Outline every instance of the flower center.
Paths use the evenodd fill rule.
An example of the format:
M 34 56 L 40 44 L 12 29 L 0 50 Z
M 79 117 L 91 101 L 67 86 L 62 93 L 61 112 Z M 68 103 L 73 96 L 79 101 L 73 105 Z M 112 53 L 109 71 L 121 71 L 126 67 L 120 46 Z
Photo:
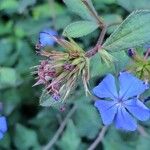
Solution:
M 119 106 L 123 106 L 124 105 L 123 100 L 122 98 L 118 98 L 118 103 L 115 105 Z

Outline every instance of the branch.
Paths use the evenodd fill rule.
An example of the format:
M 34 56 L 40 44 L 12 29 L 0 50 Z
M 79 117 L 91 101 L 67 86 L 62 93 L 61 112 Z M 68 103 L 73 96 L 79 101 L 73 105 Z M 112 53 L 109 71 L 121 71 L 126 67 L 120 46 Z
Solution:
M 105 35 L 107 30 L 107 26 L 105 24 L 102 29 L 101 33 L 97 42 L 96 46 L 100 46 L 99 47 L 102 45 L 104 38 Z
M 105 24 L 98 39 L 96 46 L 90 50 L 87 51 L 85 55 L 85 56 L 89 58 L 95 55 L 98 51 L 102 49 L 102 44 L 107 30 L 107 26 Z
M 87 0 L 82 0 L 82 1 L 90 12 L 91 14 L 96 20 L 99 25 L 100 29 L 102 29 L 101 33 L 98 39 L 96 46 L 90 50 L 86 52 L 85 56 L 90 58 L 91 57 L 97 53 L 101 48 L 102 42 L 103 44 L 104 37 L 106 33 L 107 29 L 107 25 L 105 24 L 101 18 L 101 17 L 98 16 L 95 9 L 95 11 L 94 11 L 89 4 Z
M 102 27 L 103 29 L 104 24 L 103 20 L 97 15 L 96 10 L 94 12 L 93 7 L 92 9 L 87 0 L 82 0 L 82 1 L 90 12 L 91 14 L 96 20 L 100 27 L 101 28 Z
M 149 47 L 144 57 L 145 61 L 147 59 L 150 53 L 150 49 Z
M 94 150 L 97 146 L 102 140 L 107 130 L 107 126 L 104 126 L 101 130 L 98 136 L 94 142 L 95 143 L 92 143 L 88 149 L 89 150 Z
M 56 132 L 52 139 L 50 139 L 50 141 L 48 143 L 42 150 L 50 150 L 56 142 L 63 131 L 69 119 L 74 113 L 76 109 L 76 106 L 73 106 L 73 107 L 69 112 L 65 118 Z

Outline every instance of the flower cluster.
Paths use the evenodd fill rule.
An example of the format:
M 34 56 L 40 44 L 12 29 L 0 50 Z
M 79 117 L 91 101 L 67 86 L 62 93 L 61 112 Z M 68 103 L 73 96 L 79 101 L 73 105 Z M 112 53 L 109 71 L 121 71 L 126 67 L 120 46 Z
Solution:
M 36 66 L 37 70 L 35 73 L 37 74 L 37 81 L 35 85 L 43 84 L 48 93 L 52 95 L 52 96 L 55 100 L 59 100 L 59 98 L 64 99 L 69 95 L 70 91 L 74 88 L 78 78 L 79 77 L 81 76 L 85 87 L 86 91 L 88 91 L 87 85 L 89 78 L 89 69 L 88 60 L 85 56 L 85 53 L 83 49 L 82 49 L 71 39 L 68 41 L 62 38 L 58 38 L 49 34 L 50 33 L 42 32 L 42 34 L 44 34 L 50 38 L 54 40 L 66 50 L 62 51 L 52 50 L 48 51 L 41 49 L 39 52 L 40 55 L 45 57 L 45 60 L 42 60 L 40 64 Z M 48 43 L 50 42 L 46 43 L 48 38 L 44 38 L 39 42 L 43 45 L 45 45 L 50 44 Z
M 148 120 L 150 116 L 150 111 L 138 98 L 139 95 L 143 93 L 147 88 L 148 90 L 148 86 L 142 81 L 135 77 L 131 74 L 127 72 L 124 72 L 120 74 L 119 79 L 119 90 L 117 90 L 115 79 L 111 74 L 107 75 L 104 79 L 98 86 L 93 89 L 93 93 L 100 99 L 104 99 L 102 100 L 96 100 L 95 105 L 101 114 L 102 120 L 105 125 L 109 125 L 114 121 L 116 128 L 123 129 L 123 130 L 132 131 L 136 130 L 137 126 L 137 124 L 134 118 L 133 117 L 137 118 L 138 120 L 143 121 Z

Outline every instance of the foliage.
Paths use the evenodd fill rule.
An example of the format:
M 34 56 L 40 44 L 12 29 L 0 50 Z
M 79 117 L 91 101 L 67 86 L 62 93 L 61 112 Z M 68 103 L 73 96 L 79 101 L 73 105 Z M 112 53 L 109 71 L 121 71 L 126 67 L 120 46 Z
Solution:
M 46 0 L 42 1 L 38 0 L 0 0 L 0 100 L 3 104 L 3 114 L 6 116 L 8 124 L 8 131 L 0 142 L 0 150 L 27 150 L 31 149 L 35 150 L 39 150 L 49 142 L 55 134 L 57 130 L 72 106 L 76 105 L 77 109 L 68 121 L 65 129 L 54 146 L 52 150 L 63 150 L 67 149 L 74 150 L 84 150 L 88 148 L 90 144 L 94 141 L 102 126 L 97 110 L 93 106 L 91 98 L 85 96 L 83 86 L 79 81 L 62 107 L 58 101 L 54 103 L 50 96 L 45 94 L 41 94 L 41 87 L 31 87 L 35 82 L 34 75 L 31 75 L 31 67 L 37 65 L 42 58 L 35 53 L 35 44 L 38 43 L 39 32 L 47 28 L 52 28 L 57 30 L 58 34 L 75 38 L 79 37 L 79 39 L 75 39 L 85 51 L 92 47 L 96 44 L 97 39 L 100 32 L 98 23 L 81 0 L 64 0 L 64 4 L 61 0 Z M 108 28 L 103 47 L 106 53 L 99 53 L 90 59 L 90 88 L 94 87 L 106 74 L 111 72 L 116 75 L 121 71 L 127 68 L 132 60 L 126 53 L 129 48 L 134 48 L 141 56 L 146 50 L 143 44 L 150 42 L 150 34 L 149 30 L 150 22 L 150 0 L 88 0 L 90 6 L 95 14 L 94 6 L 99 14 L 108 26 Z M 149 140 L 150 137 L 142 137 L 136 130 L 133 134 L 121 132 L 113 128 L 110 128 L 101 144 L 98 145 L 97 149 L 110 150 L 127 150 L 138 149 L 146 150 L 150 147 Z M 149 135 L 150 122 L 142 123 L 142 124 Z M 150 92 L 148 91 L 141 97 L 146 98 L 150 96 Z M 57 44 L 55 48 L 62 50 Z M 146 11 L 140 10 L 136 9 L 147 9 Z M 44 106 L 54 106 L 55 107 L 41 107 Z M 111 63 L 106 64 L 109 59 Z M 41 98 L 39 107 L 39 97 Z M 134 12 L 130 14 L 133 10 Z

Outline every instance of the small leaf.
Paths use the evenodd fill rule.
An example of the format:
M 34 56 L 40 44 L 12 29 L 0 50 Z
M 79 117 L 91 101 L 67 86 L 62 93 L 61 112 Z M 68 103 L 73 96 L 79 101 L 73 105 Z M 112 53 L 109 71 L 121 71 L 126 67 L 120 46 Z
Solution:
M 119 24 L 123 21 L 121 15 L 115 14 L 107 14 L 103 16 L 102 16 L 104 20 L 107 25 Z
M 150 11 L 146 10 L 141 10 L 143 11 L 136 11 L 134 12 L 126 18 L 123 22 L 106 41 L 103 46 L 103 48 L 109 51 L 117 51 L 129 48 L 135 47 L 148 42 L 150 41 L 150 27 L 149 29 L 150 23 Z
M 58 143 L 58 145 L 61 149 L 62 150 L 66 150 L 66 148 L 69 150 L 77 150 L 80 144 L 80 138 L 77 132 L 75 125 L 73 124 L 72 120 L 69 120 L 67 127 L 61 139 Z
M 77 37 L 81 37 L 86 35 L 92 32 L 98 28 L 98 24 L 94 22 L 88 21 L 79 21 L 72 23 L 65 28 L 63 34 L 63 35 L 76 38 Z
M 121 6 L 127 10 L 131 12 L 135 10 L 144 9 L 150 9 L 150 1 L 148 0 L 133 0 L 135 1 L 131 0 L 117 0 L 117 3 Z
M 84 19 L 89 20 L 94 20 L 92 16 L 91 15 L 91 14 L 82 1 L 83 0 L 63 0 L 69 9 L 80 16 Z M 88 1 L 90 5 L 92 9 L 93 7 L 93 11 L 95 11 L 95 10 L 91 1 L 92 0 L 88 0 Z

